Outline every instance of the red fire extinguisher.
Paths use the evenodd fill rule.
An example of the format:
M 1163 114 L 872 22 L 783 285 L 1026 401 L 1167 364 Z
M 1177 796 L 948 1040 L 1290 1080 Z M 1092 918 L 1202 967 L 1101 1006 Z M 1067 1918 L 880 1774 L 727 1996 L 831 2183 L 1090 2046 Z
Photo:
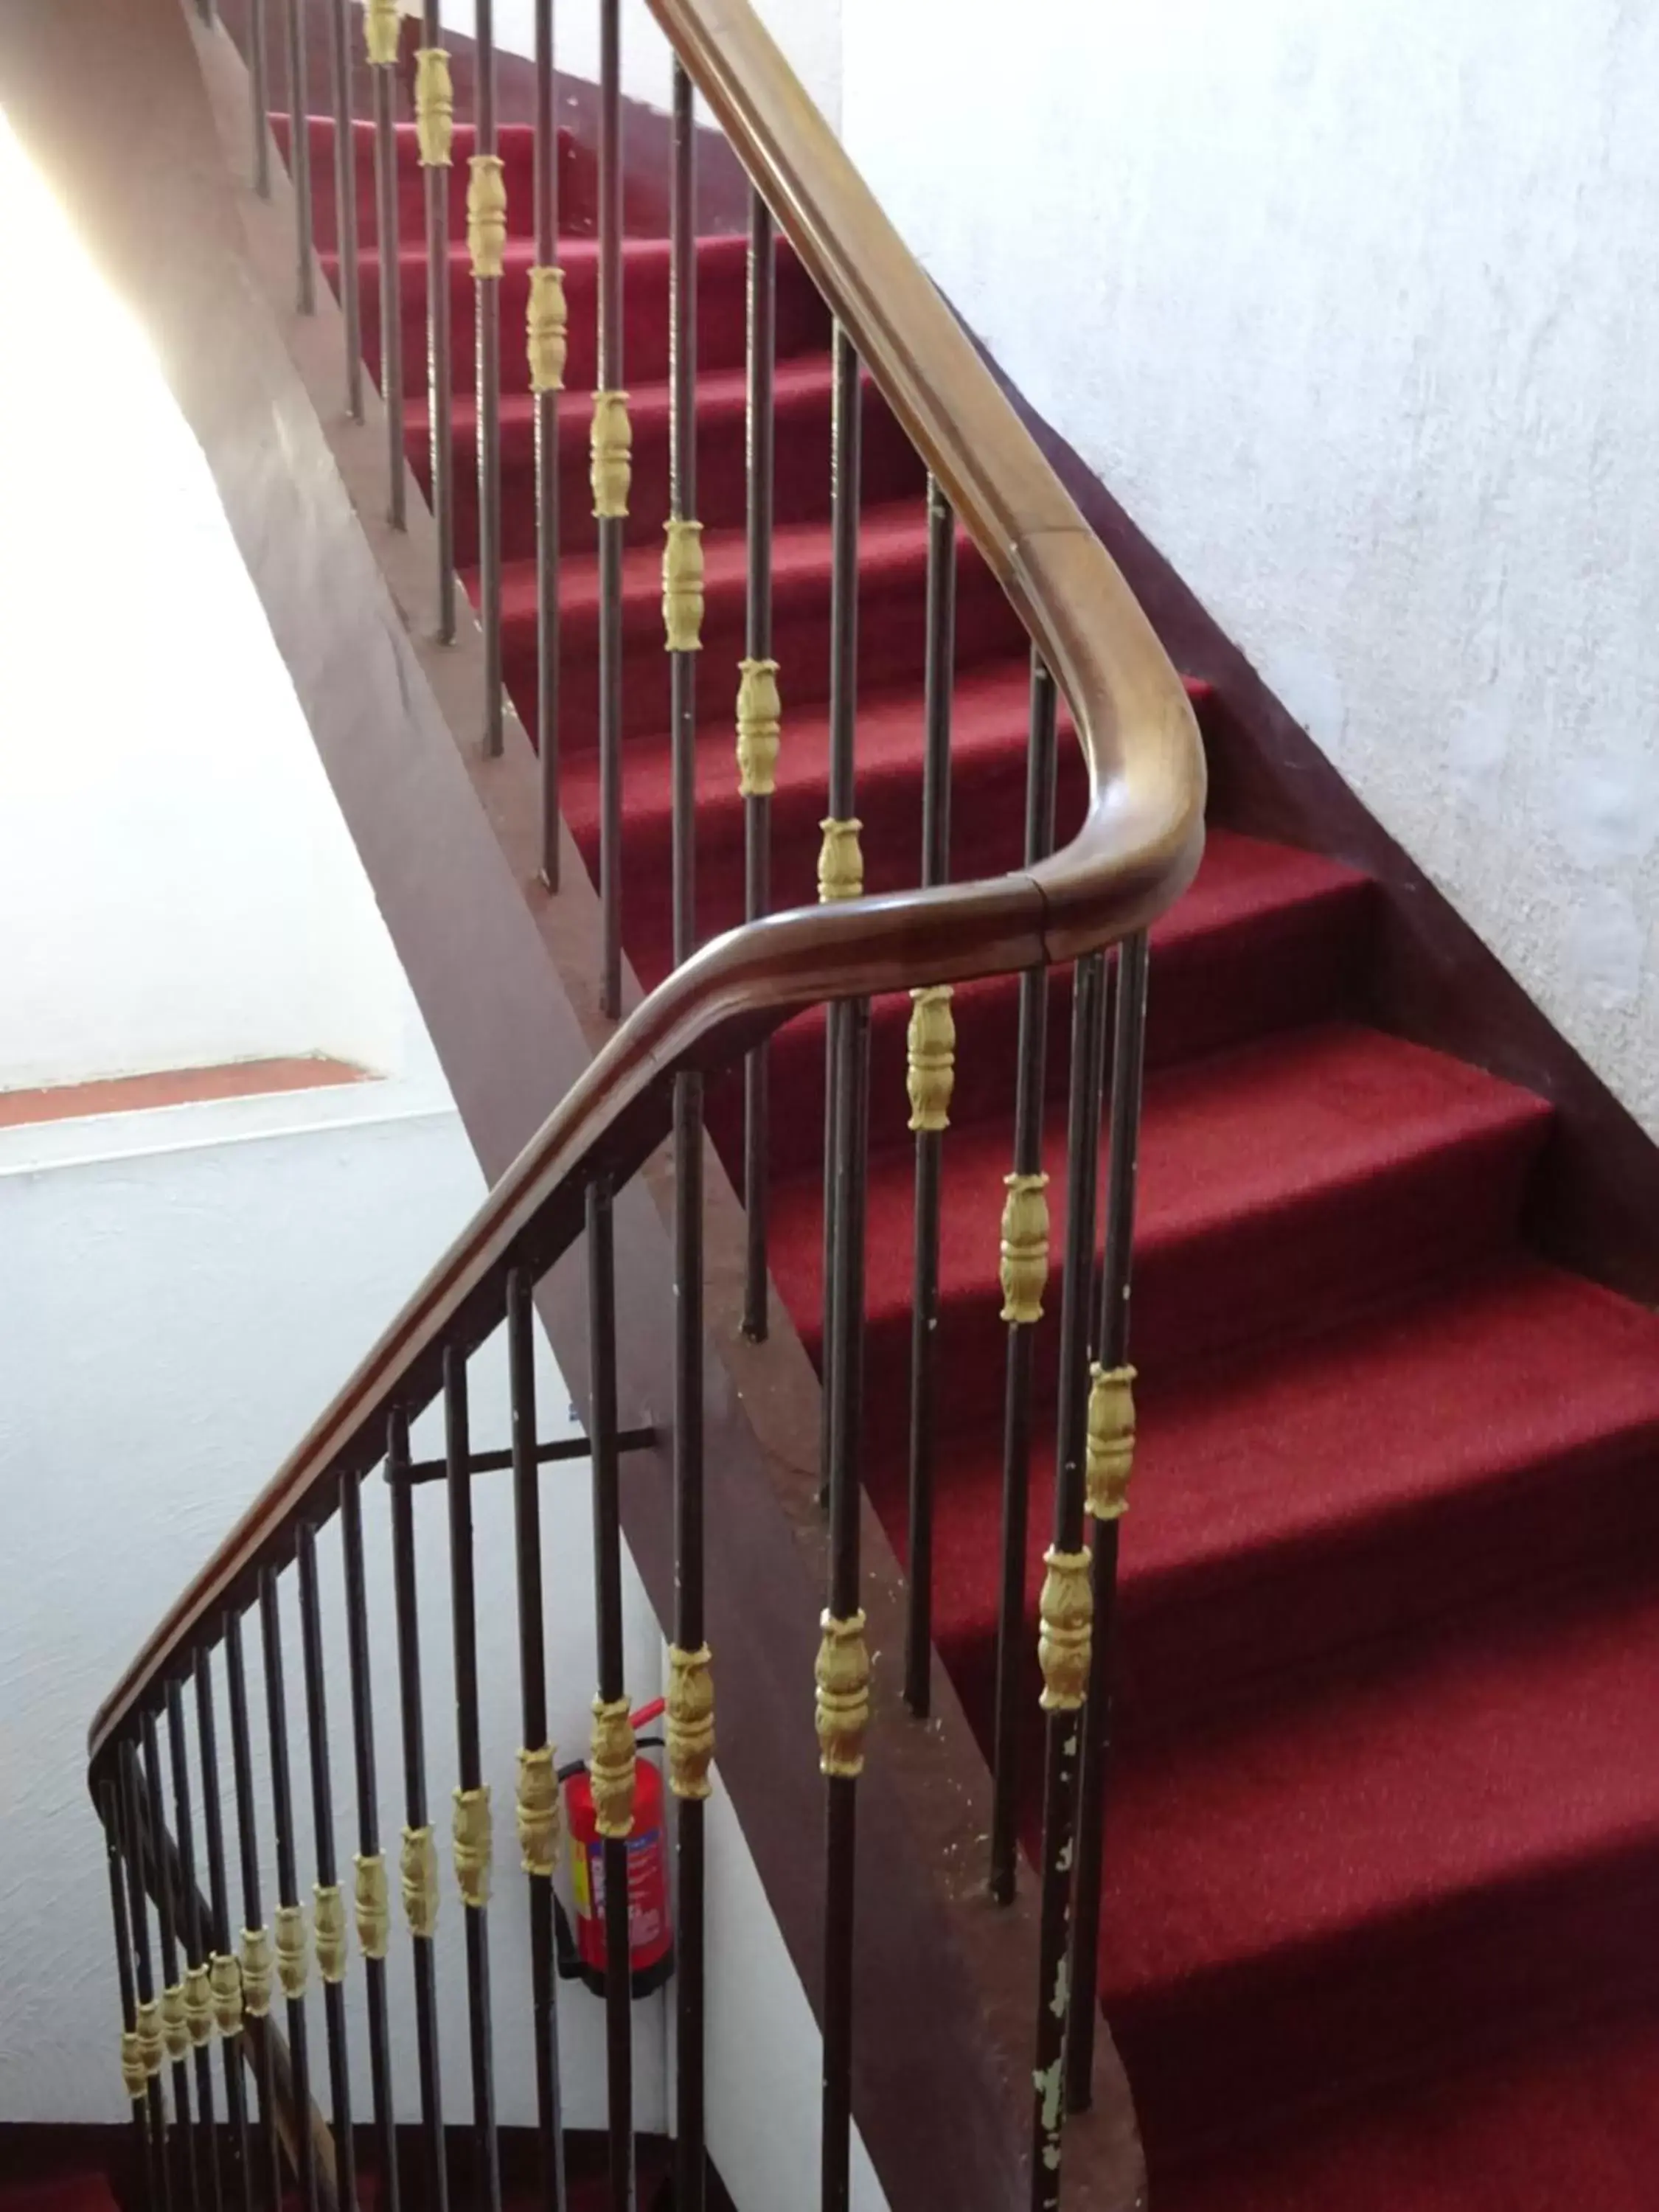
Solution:
M 645 1758 L 636 1764 L 634 1826 L 627 1842 L 631 1995 L 639 1999 L 662 1987 L 672 1973 L 674 1962 L 663 1781 L 659 1768 Z M 562 1978 L 580 1979 L 596 1994 L 604 1995 L 606 1963 L 605 1839 L 599 1834 L 586 1762 L 575 1761 L 560 1769 L 558 1778 L 564 1790 L 574 1929 L 573 1936 L 562 1904 L 557 1907 L 559 1970 Z M 639 1751 L 660 1746 L 660 1737 L 638 1738 L 637 1730 L 663 1712 L 665 1701 L 659 1698 L 629 1715 Z

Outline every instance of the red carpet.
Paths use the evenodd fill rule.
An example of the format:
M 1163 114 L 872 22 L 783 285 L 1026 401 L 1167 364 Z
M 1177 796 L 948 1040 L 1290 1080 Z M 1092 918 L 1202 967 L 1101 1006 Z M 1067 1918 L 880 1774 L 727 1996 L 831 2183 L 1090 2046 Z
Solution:
M 1109 1814 L 1104 2000 L 1134 2081 L 1158 2206 L 1186 2212 L 1652 2212 L 1659 2194 L 1659 1589 L 1641 1564 L 1659 1528 L 1659 1322 L 1526 1250 L 1520 1212 L 1551 1118 L 1543 1101 L 1365 1025 L 1370 887 L 1321 856 L 1266 847 L 1216 825 L 1198 884 L 1156 933 L 1133 1338 L 1143 1379 L 1140 1462 L 1123 1547 L 1121 1749 Z M 946 1158 L 938 1620 L 941 1646 L 976 1727 L 987 1729 L 995 1584 L 1002 1339 L 995 1284 L 1000 1179 L 1009 1163 L 1015 991 L 1000 983 L 957 994 L 958 1080 Z M 827 741 L 829 355 L 825 313 L 787 253 L 780 272 L 777 628 L 785 714 L 774 870 L 781 902 L 812 896 Z M 627 347 L 636 467 L 627 582 L 625 941 L 647 986 L 668 960 L 669 793 L 659 564 L 665 483 L 666 247 L 641 237 L 627 258 Z M 924 535 L 921 471 L 872 398 L 866 432 L 858 800 L 871 890 L 913 884 L 919 863 Z M 720 238 L 702 250 L 700 456 L 709 569 L 698 767 L 700 918 L 708 934 L 740 918 L 743 830 L 731 750 L 742 605 L 744 246 Z M 1007 867 L 1018 857 L 1026 678 L 1022 636 L 977 561 L 962 577 L 952 860 L 958 876 Z M 902 1542 L 912 1168 L 900 1000 L 877 1006 L 873 1064 L 868 1391 L 879 1433 L 870 1480 L 891 1534 Z M 585 469 L 595 276 L 591 244 L 568 247 L 573 346 L 564 446 L 566 805 L 589 864 L 596 858 L 594 569 Z M 820 1307 L 822 1019 L 809 1018 L 775 1046 L 775 1277 L 811 1346 Z M 507 673 L 522 711 L 531 705 L 534 648 L 530 409 L 505 401 Z M 402 293 L 416 460 L 422 469 L 423 276 L 411 227 Z M 1054 980 L 1049 1164 L 1060 1170 L 1067 984 Z M 503 292 L 506 358 L 515 361 L 530 250 L 516 245 Z M 471 386 L 471 286 L 458 250 L 453 275 L 457 379 Z M 566 151 L 567 221 L 591 234 L 588 168 Z M 729 1088 L 712 1103 L 716 1139 L 735 1162 L 738 1105 Z M 507 131 L 510 205 L 523 225 L 526 139 Z M 468 483 L 473 409 L 458 407 L 458 482 Z M 1067 758 L 1060 834 L 1082 805 L 1082 775 Z M 377 343 L 374 253 L 364 269 L 368 343 Z M 1053 1312 L 1037 1364 L 1052 1402 Z M 459 557 L 477 559 L 469 490 Z

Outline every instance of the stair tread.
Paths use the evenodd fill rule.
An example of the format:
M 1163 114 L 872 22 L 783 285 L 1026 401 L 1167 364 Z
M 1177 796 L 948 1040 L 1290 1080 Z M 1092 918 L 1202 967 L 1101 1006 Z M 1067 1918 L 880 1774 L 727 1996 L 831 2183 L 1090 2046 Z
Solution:
M 782 411 L 801 398 L 829 395 L 833 386 L 833 362 L 828 354 L 811 353 L 781 359 L 775 366 L 774 387 L 775 403 Z M 747 370 L 740 364 L 726 368 L 700 370 L 697 381 L 698 420 L 711 413 L 744 413 L 747 404 Z M 629 386 L 629 407 L 631 426 L 636 434 L 643 426 L 666 421 L 672 408 L 673 387 L 666 379 L 635 383 Z M 500 401 L 500 420 L 503 438 L 534 425 L 537 397 L 527 389 L 503 389 Z M 451 416 L 458 445 L 476 438 L 477 411 L 476 395 L 465 392 L 455 396 Z M 423 395 L 411 397 L 404 408 L 408 428 L 425 434 L 429 420 L 429 398 Z M 579 429 L 585 446 L 588 424 L 585 415 L 576 425 L 566 425 L 570 435 Z

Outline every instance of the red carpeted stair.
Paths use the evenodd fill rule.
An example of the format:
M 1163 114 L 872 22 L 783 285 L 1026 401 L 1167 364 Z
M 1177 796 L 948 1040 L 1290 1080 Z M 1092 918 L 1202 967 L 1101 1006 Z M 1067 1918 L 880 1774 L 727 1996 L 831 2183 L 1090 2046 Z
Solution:
M 1109 1815 L 1103 2000 L 1133 2080 L 1158 2206 L 1189 2212 L 1650 2211 L 1659 2201 L 1659 1321 L 1528 1252 L 1520 1222 L 1552 1116 L 1542 1100 L 1366 1025 L 1370 889 L 1340 865 L 1235 835 L 1216 822 L 1198 884 L 1156 932 L 1133 1331 L 1143 1409 L 1134 1504 L 1122 1541 L 1120 1743 Z M 998 1534 L 1002 1341 L 995 1264 L 1014 1079 L 1014 987 L 995 982 L 957 993 L 958 1080 L 945 1160 L 937 1612 L 939 1645 L 975 1725 L 988 1735 Z M 776 623 L 786 725 L 774 823 L 778 901 L 811 899 L 824 788 L 830 581 L 828 319 L 788 253 L 780 257 Z M 627 345 L 636 468 L 626 582 L 625 945 L 647 988 L 667 965 L 670 805 L 659 563 L 665 499 L 667 255 L 662 240 L 640 237 L 627 253 Z M 742 605 L 744 245 L 718 238 L 700 253 L 700 480 L 708 565 L 698 754 L 700 921 L 708 934 L 741 918 L 743 827 L 731 750 Z M 870 890 L 910 884 L 918 871 L 925 531 L 920 469 L 871 393 L 863 487 L 859 788 Z M 1022 635 L 976 558 L 962 562 L 951 865 L 960 877 L 1018 861 L 1028 672 Z M 868 1304 L 872 1492 L 902 1545 L 913 1160 L 902 1084 L 905 1001 L 875 1008 Z M 572 350 L 563 451 L 565 805 L 589 864 L 596 860 L 595 570 L 585 482 L 594 286 L 590 163 L 565 151 Z M 808 1017 L 774 1048 L 774 1274 L 810 1347 L 820 1315 L 822 1017 Z M 534 647 L 531 410 L 514 392 L 504 402 L 506 671 L 522 712 L 532 704 Z M 414 463 L 424 471 L 423 289 L 411 147 L 404 149 L 403 302 Z M 1068 984 L 1052 980 L 1048 1161 L 1060 1170 Z M 471 386 L 470 284 L 459 248 L 453 266 L 457 382 Z M 528 245 L 516 243 L 502 292 L 507 360 L 522 323 Z M 729 1087 L 710 1106 L 716 1140 L 735 1166 L 738 1105 Z M 527 140 L 507 131 L 510 206 L 522 224 Z M 1069 752 L 1060 796 L 1062 836 L 1079 818 L 1083 778 Z M 1030 1589 L 1046 1523 L 1050 1471 L 1040 1437 Z M 458 482 L 472 466 L 473 407 L 457 404 Z M 317 131 L 319 226 L 330 235 L 328 133 Z M 368 342 L 379 343 L 372 228 L 364 271 Z M 459 560 L 475 562 L 476 498 L 461 499 Z M 1043 1406 L 1052 1406 L 1053 1312 L 1036 1360 Z

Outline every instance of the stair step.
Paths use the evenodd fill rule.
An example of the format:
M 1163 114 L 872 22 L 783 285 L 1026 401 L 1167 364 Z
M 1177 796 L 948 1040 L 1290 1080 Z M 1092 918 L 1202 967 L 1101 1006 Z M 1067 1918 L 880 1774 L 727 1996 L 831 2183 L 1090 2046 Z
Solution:
M 830 511 L 832 362 L 827 352 L 780 361 L 775 380 L 775 520 L 781 525 L 827 518 Z M 747 374 L 740 365 L 704 374 L 697 386 L 696 428 L 699 474 L 698 516 L 707 530 L 742 528 L 746 499 Z M 503 490 L 503 558 L 530 559 L 537 549 L 534 483 L 536 403 L 529 391 L 508 390 L 501 397 L 500 449 Z M 634 385 L 629 398 L 633 472 L 629 501 L 632 514 L 655 519 L 667 514 L 671 387 L 664 382 Z M 573 384 L 560 410 L 560 538 L 562 549 L 574 558 L 592 554 L 595 538 L 589 471 L 590 399 Z M 923 492 L 926 472 L 868 376 L 864 380 L 862 495 L 871 506 Z M 453 406 L 457 560 L 464 568 L 478 559 L 477 399 L 468 392 Z M 422 394 L 408 411 L 410 456 L 423 488 L 430 491 L 428 405 Z
M 1462 1641 L 1395 1644 L 1386 1669 L 1322 1674 L 1206 1737 L 1136 1747 L 1115 1772 L 1102 1947 L 1103 2002 L 1139 2097 L 1139 2114 L 1152 2157 L 1408 2066 L 1429 2073 L 1445 2055 L 1498 2046 L 1595 1990 L 1601 2004 L 1652 1997 L 1659 1972 L 1659 1740 L 1651 1724 L 1659 1663 L 1659 1592 L 1590 1587 L 1575 1608 L 1516 1609 Z
M 497 131 L 497 152 L 503 163 L 509 235 L 526 239 L 533 234 L 534 133 L 528 125 L 501 125 Z M 592 154 L 580 148 L 568 130 L 559 131 L 558 208 L 562 235 L 592 235 L 594 224 L 596 167 Z M 308 127 L 314 239 L 319 252 L 333 256 L 338 248 L 333 118 L 313 116 Z M 413 247 L 424 240 L 426 173 L 419 164 L 416 126 L 407 120 L 394 126 L 398 162 L 398 230 L 400 244 Z M 353 155 L 360 248 L 378 246 L 374 125 L 360 118 L 353 126 Z M 476 134 L 471 124 L 455 124 L 450 166 L 445 175 L 451 236 L 465 240 L 466 198 Z M 282 159 L 288 159 L 289 131 L 286 114 L 273 114 L 270 127 Z
M 1596 1286 L 1523 1258 L 1291 1346 L 1146 1373 L 1138 1389 L 1139 1429 L 1131 1511 L 1122 1530 L 1117 1622 L 1117 1735 L 1144 1740 L 1391 1637 L 1423 1639 L 1501 1595 L 1562 1581 L 1616 1562 L 1623 1547 L 1659 1534 L 1659 1320 Z M 1000 1432 L 989 1428 L 960 1436 L 936 1474 L 935 1635 L 966 1710 L 989 1744 L 1002 1483 Z M 902 1431 L 885 1424 L 870 1485 L 894 1542 L 905 1546 L 906 1479 Z M 1047 1532 L 1052 1505 L 1052 1403 L 1039 1413 L 1031 1490 L 1031 1528 Z M 1028 1604 L 1033 1620 L 1042 1570 L 1037 1540 L 1029 1552 Z
M 1334 1021 L 1156 1072 L 1147 1082 L 1135 1253 L 1135 1336 L 1148 1371 L 1249 1343 L 1277 1350 L 1288 1337 L 1364 1310 L 1513 1243 L 1524 1181 L 1549 1124 L 1545 1103 L 1463 1064 L 1371 1030 Z M 953 1133 L 943 1158 L 940 1358 L 952 1378 L 949 1418 L 954 1426 L 994 1415 L 1000 1406 L 1006 1329 L 999 1318 L 998 1240 L 1010 1141 L 1006 1127 L 975 1124 Z M 868 1403 L 882 1408 L 905 1402 L 909 1361 L 914 1152 L 902 1095 L 872 1099 L 866 1372 Z M 778 1287 L 816 1355 L 821 1314 L 822 1174 L 811 1171 L 777 1179 L 772 1194 L 772 1260 Z M 1043 1155 L 1055 1171 L 1048 1194 L 1055 1258 L 1065 1215 L 1063 1104 L 1049 1107 Z M 1048 1324 L 1036 1332 L 1037 1388 L 1051 1388 L 1060 1285 L 1050 1274 Z
M 866 511 L 860 533 L 859 636 L 860 685 L 877 690 L 915 676 L 923 665 L 927 555 L 927 511 L 920 501 L 899 501 Z M 824 699 L 829 682 L 830 533 L 826 522 L 782 526 L 775 534 L 773 568 L 774 653 L 781 664 L 786 704 Z M 661 517 L 636 513 L 629 518 L 622 604 L 623 728 L 626 738 L 662 737 L 668 728 L 670 675 L 661 613 Z M 562 565 L 561 725 L 562 753 L 570 757 L 597 744 L 599 566 L 592 556 Z M 741 530 L 705 532 L 705 615 L 699 666 L 706 682 L 735 685 L 742 653 L 747 588 L 746 543 Z M 958 666 L 1023 649 L 1024 632 L 1000 587 L 963 533 L 958 555 Z M 534 699 L 537 643 L 535 563 L 523 561 L 503 567 L 502 659 L 508 686 L 520 703 Z

